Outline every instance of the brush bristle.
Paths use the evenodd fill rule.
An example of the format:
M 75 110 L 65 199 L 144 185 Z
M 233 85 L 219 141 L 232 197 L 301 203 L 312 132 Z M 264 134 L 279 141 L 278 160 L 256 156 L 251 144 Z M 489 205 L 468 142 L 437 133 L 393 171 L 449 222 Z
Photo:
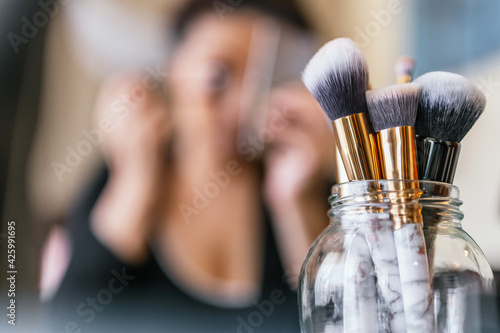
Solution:
M 484 110 L 486 103 L 486 97 L 474 84 L 462 76 L 456 74 L 444 72 L 431 72 L 421 76 L 414 81 L 422 86 L 422 90 L 420 96 L 415 129 L 418 135 L 424 137 L 429 137 L 444 141 L 461 142 Z
M 368 111 L 373 128 L 377 132 L 385 129 L 406 126 L 414 126 L 417 112 L 420 90 L 420 86 L 415 83 L 407 83 L 393 85 L 378 89 L 366 91 L 366 96 Z
M 365 93 L 368 88 L 369 81 L 368 76 L 367 62 L 359 47 L 351 40 L 347 38 L 338 38 L 327 43 L 311 58 L 303 73 L 303 81 L 322 107 L 331 121 L 350 115 L 363 112 L 366 112 L 366 102 Z

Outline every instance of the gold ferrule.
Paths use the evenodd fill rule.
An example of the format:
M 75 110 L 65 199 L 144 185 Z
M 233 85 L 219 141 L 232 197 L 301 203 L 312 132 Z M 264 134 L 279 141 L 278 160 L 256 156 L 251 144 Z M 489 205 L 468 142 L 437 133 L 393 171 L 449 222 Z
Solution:
M 391 128 L 382 130 L 376 134 L 377 144 L 380 157 L 382 176 L 384 179 L 405 180 L 418 180 L 417 156 L 416 154 L 415 133 L 413 127 L 408 126 Z
M 417 204 L 393 204 L 390 209 L 390 213 L 392 217 L 393 225 L 393 230 L 399 230 L 403 225 L 408 224 L 423 223 L 423 220 L 421 212 L 421 206 Z
M 391 203 L 390 213 L 392 217 L 394 230 L 397 230 L 405 224 L 414 223 L 422 223 L 421 207 L 416 202 L 421 192 L 404 191 L 419 188 L 418 182 L 399 182 L 395 180 L 418 180 L 418 174 L 415 135 L 413 127 L 409 126 L 403 126 L 401 127 L 391 128 L 382 130 L 376 134 L 377 145 L 380 156 L 381 170 L 383 179 L 390 179 L 395 181 L 390 183 L 392 192 L 389 196 Z
M 381 179 L 380 168 L 376 143 L 371 124 L 366 113 L 359 113 L 340 118 L 332 122 L 332 123 L 337 144 L 349 181 L 358 180 Z

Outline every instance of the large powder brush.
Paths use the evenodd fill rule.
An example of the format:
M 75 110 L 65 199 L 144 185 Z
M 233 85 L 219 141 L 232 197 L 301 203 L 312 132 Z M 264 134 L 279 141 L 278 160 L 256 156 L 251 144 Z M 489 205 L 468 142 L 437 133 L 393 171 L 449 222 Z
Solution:
M 373 134 L 373 130 L 369 121 L 365 94 L 369 86 L 367 62 L 359 47 L 349 39 L 339 38 L 327 43 L 315 54 L 306 67 L 303 74 L 303 80 L 306 86 L 317 100 L 332 123 L 338 150 L 341 156 L 349 181 L 357 180 L 380 179 L 380 172 L 376 147 Z M 343 301 L 344 305 L 342 331 L 349 332 L 368 332 L 376 329 L 378 322 L 376 297 L 367 296 L 369 291 L 375 291 L 375 277 L 364 272 L 374 269 L 370 259 L 370 253 L 364 235 L 360 233 L 350 241 L 349 249 L 346 253 L 345 272 L 343 279 Z M 361 309 L 362 316 L 358 316 L 356 309 Z
M 357 45 L 348 38 L 338 38 L 327 43 L 315 54 L 306 67 L 303 74 L 303 81 L 322 107 L 332 123 L 336 140 L 349 180 L 380 179 L 380 173 L 376 148 L 373 136 L 373 130 L 368 118 L 365 93 L 368 89 L 369 83 L 367 63 L 366 59 Z
M 419 178 L 423 180 L 429 180 L 453 183 L 461 146 L 460 143 L 475 123 L 485 109 L 486 97 L 474 84 L 462 76 L 446 72 L 431 72 L 421 76 L 414 81 L 421 85 L 421 91 L 415 127 L 417 136 L 418 164 Z

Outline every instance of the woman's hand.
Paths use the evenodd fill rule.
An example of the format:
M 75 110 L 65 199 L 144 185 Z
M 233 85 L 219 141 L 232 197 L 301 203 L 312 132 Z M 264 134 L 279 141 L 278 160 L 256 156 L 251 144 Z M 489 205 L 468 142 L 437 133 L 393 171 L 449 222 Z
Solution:
M 102 151 L 109 167 L 118 172 L 133 168 L 137 171 L 147 167 L 151 171 L 159 166 L 164 159 L 171 132 L 171 128 L 165 103 L 162 103 L 158 89 L 152 90 L 150 86 L 144 82 L 147 74 L 113 78 L 103 85 L 97 101 L 94 116 L 94 122 L 109 124 L 109 129 L 103 138 Z
M 285 126 L 275 128 L 270 142 L 266 150 L 266 173 L 264 187 L 264 194 L 271 211 L 278 244 L 285 267 L 285 277 L 292 287 L 296 286 L 301 266 L 307 252 L 313 241 L 327 225 L 327 199 L 325 195 L 325 190 L 330 185 L 333 174 L 334 156 L 334 142 L 333 135 L 325 120 L 321 109 L 313 97 L 302 84 L 294 84 L 282 87 L 273 92 L 270 116 L 270 124 L 276 111 L 285 115 Z
M 103 85 L 95 108 L 95 122 L 106 123 L 108 129 L 103 138 L 102 151 L 110 170 L 110 177 L 92 213 L 92 228 L 97 238 L 123 260 L 133 262 L 141 261 L 148 254 L 147 238 L 150 232 L 151 225 L 158 211 L 158 205 L 162 193 L 164 174 L 166 167 L 166 154 L 171 131 L 167 110 L 158 93 L 144 85 L 145 76 L 133 75 L 114 79 Z
M 295 83 L 277 89 L 272 95 L 269 123 L 273 123 L 278 113 L 284 126 L 278 127 L 268 126 L 272 131 L 272 137 L 266 150 L 266 171 L 265 192 L 267 199 L 274 203 L 297 201 L 309 196 L 318 194 L 318 188 L 324 187 L 333 177 L 334 155 L 334 138 L 323 117 L 323 112 L 313 97 L 302 84 Z

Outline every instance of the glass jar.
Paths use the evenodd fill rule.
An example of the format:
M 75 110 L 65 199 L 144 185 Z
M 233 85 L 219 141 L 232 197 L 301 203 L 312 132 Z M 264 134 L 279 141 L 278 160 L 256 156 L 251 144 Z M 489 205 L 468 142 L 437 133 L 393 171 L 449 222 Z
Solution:
M 302 333 L 352 332 L 424 332 L 421 327 L 407 327 L 408 317 L 401 290 L 407 287 L 400 280 L 402 267 L 406 267 L 405 263 L 399 264 L 395 249 L 399 244 L 394 242 L 394 199 L 404 197 L 405 209 L 418 211 L 423 222 L 428 268 L 426 277 L 429 283 L 429 307 L 437 332 L 480 332 L 480 295 L 494 294 L 494 281 L 492 271 L 483 253 L 475 242 L 461 227 L 463 215 L 459 208 L 462 203 L 459 199 L 458 187 L 449 184 L 429 181 L 408 181 L 370 180 L 345 183 L 334 186 L 329 200 L 332 208 L 329 212 L 331 223 L 315 242 L 311 248 L 302 267 L 299 291 L 299 308 Z

